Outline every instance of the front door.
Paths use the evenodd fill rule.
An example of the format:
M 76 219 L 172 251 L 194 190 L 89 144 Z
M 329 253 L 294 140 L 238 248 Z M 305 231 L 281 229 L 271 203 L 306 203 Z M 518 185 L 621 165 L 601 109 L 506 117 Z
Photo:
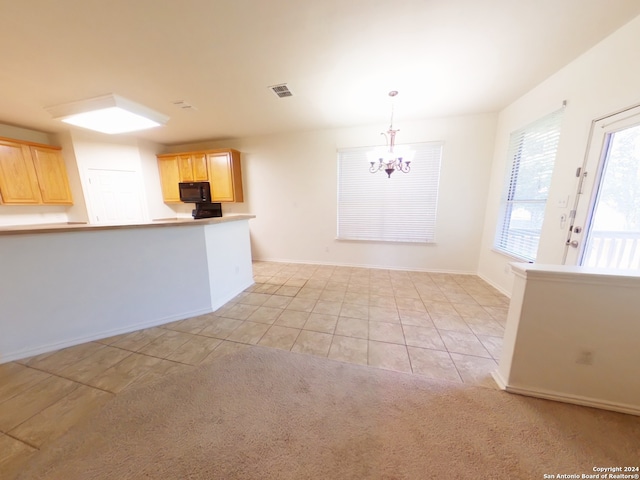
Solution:
M 574 212 L 566 247 L 565 264 L 608 269 L 640 269 L 640 105 L 594 122 L 585 164 L 578 174 L 581 178 Z

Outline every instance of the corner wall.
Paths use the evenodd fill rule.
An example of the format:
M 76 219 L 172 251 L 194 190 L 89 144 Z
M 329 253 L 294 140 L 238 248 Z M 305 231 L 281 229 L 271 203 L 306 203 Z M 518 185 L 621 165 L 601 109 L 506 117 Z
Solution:
M 640 65 L 637 60 L 637 47 L 640 43 L 640 17 L 637 17 L 502 111 L 498 117 L 498 121 L 486 214 L 478 272 L 480 276 L 507 293 L 511 291 L 513 278 L 508 266 L 514 259 L 492 250 L 507 159 L 506 154 L 510 133 L 559 108 L 565 99 L 568 103 L 564 115 L 560 142 L 549 196 L 538 254 L 537 263 L 560 264 L 564 253 L 567 226 L 561 224 L 561 215 L 568 215 L 575 202 L 577 184 L 576 169 L 582 165 L 588 140 L 590 125 L 593 120 L 640 102 Z

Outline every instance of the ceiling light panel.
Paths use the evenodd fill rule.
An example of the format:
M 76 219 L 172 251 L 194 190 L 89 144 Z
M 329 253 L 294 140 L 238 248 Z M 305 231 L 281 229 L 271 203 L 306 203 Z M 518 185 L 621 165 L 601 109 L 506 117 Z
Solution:
M 104 133 L 113 134 L 132 132 L 152 128 L 163 125 L 168 121 L 169 117 L 139 104 L 114 94 L 102 96 L 52 107 L 47 109 L 52 116 L 66 123 Z

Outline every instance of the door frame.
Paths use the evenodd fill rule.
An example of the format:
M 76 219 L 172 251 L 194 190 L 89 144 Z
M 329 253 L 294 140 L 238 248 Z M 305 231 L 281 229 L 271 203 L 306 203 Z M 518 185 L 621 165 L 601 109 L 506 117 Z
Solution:
M 636 104 L 621 110 L 593 120 L 591 124 L 585 154 L 582 165 L 577 169 L 576 174 L 578 181 L 573 207 L 569 215 L 569 225 L 563 255 L 562 264 L 578 266 L 582 264 L 589 231 L 591 227 L 592 217 L 597 200 L 611 134 L 625 129 L 640 123 L 640 104 Z

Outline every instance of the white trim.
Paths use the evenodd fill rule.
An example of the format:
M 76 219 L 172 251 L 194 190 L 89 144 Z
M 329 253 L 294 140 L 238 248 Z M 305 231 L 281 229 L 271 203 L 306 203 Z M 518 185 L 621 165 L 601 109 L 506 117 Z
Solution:
M 511 297 L 511 292 L 506 290 L 501 286 L 495 283 L 490 279 L 484 275 L 479 273 L 474 274 L 477 276 L 485 282 L 505 296 L 510 299 Z
M 331 262 L 313 261 L 306 261 L 285 259 L 267 258 L 257 258 L 253 257 L 253 262 L 267 262 L 302 265 L 306 264 L 311 265 L 362 268 L 363 268 L 398 271 L 403 271 L 427 273 L 435 273 L 459 275 L 479 276 L 477 272 L 469 271 L 443 270 L 418 268 L 400 267 L 382 266 L 366 264 L 355 264 Z
M 562 283 L 582 284 L 591 285 L 601 285 L 604 283 L 621 287 L 638 288 L 640 285 L 640 273 L 628 270 L 608 270 L 576 266 L 522 264 L 516 263 L 511 263 L 511 266 L 513 274 L 528 280 Z
M 507 389 L 507 385 L 506 381 L 502 378 L 502 376 L 499 371 L 500 370 L 496 370 L 492 372 L 491 371 L 491 375 L 494 380 L 498 386 L 501 390 L 505 390 Z
M 572 404 L 596 408 L 639 416 L 640 416 L 640 405 L 633 405 L 614 402 L 593 398 L 576 395 L 572 395 L 526 387 L 505 385 L 503 389 L 510 393 L 556 401 Z M 499 374 L 493 373 L 493 377 L 498 383 Z

